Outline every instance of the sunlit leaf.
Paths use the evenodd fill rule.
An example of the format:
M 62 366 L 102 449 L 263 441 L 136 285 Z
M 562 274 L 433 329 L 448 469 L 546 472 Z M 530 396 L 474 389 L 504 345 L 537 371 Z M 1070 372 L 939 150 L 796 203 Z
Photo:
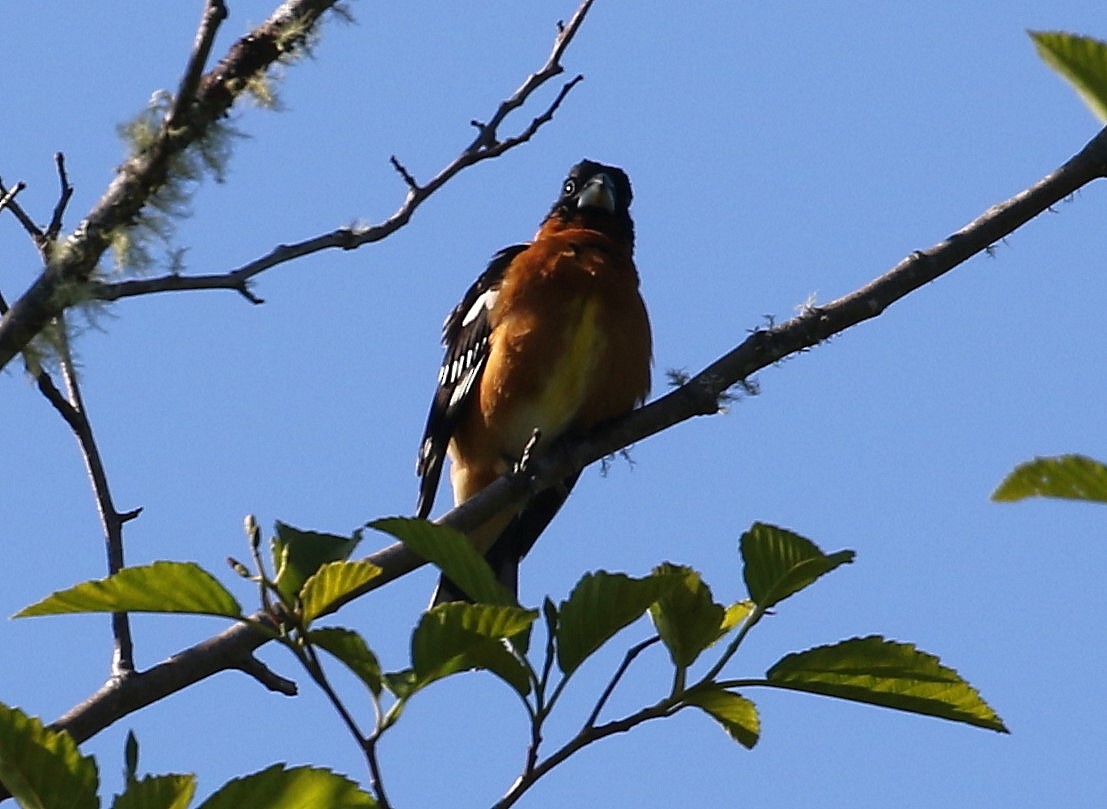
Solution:
M 1054 457 L 1043 457 L 1017 466 L 992 494 L 992 500 L 1009 502 L 1035 496 L 1102 502 L 1107 502 L 1107 465 L 1081 455 L 1063 455 Z
M 620 574 L 598 571 L 585 575 L 578 583 L 567 600 L 560 605 L 558 612 L 558 639 L 557 658 L 560 669 L 567 674 L 575 670 L 583 661 L 616 633 L 642 616 L 653 602 L 657 600 L 673 583 L 673 578 L 663 575 L 653 575 L 639 579 Z
M 82 583 L 63 591 L 56 592 L 39 602 L 21 610 L 15 617 L 97 612 L 129 612 L 182 613 L 223 616 L 234 618 L 242 617 L 241 607 L 229 591 L 204 569 L 191 562 L 160 561 L 149 565 L 126 568 L 108 578 Z
M 1090 37 L 1061 32 L 1031 31 L 1030 35 L 1041 58 L 1070 83 L 1096 116 L 1102 121 L 1107 122 L 1107 43 Z
M 714 601 L 710 589 L 701 579 L 700 574 L 690 568 L 666 563 L 656 568 L 653 573 L 671 577 L 673 584 L 648 608 L 655 626 L 675 665 L 685 667 L 691 665 L 702 651 L 718 639 L 726 613 L 725 609 Z
M 394 517 L 375 520 L 368 526 L 389 534 L 402 542 L 412 551 L 434 564 L 473 600 L 479 603 L 506 605 L 515 605 L 515 600 L 497 580 L 488 563 L 473 549 L 465 535 L 447 526 L 439 525 L 422 519 Z
M 284 764 L 276 764 L 260 772 L 230 781 L 200 805 L 199 809 L 304 809 L 308 807 L 325 807 L 329 809 L 371 809 L 377 805 L 375 800 L 350 779 L 326 769 L 303 766 L 286 769 Z
M 448 603 L 436 606 L 424 614 L 412 636 L 412 663 L 420 683 L 424 684 L 460 671 L 476 668 L 489 670 L 503 679 L 521 694 L 529 693 L 530 683 L 526 668 L 507 650 L 503 640 L 526 630 L 537 618 L 539 612 L 518 607 L 486 604 Z
M 172 774 L 166 775 L 148 776 L 142 779 L 129 781 L 123 794 L 116 797 L 112 804 L 112 809 L 187 809 L 195 793 L 196 785 L 196 776 L 189 774 Z
M 736 602 L 727 607 L 719 629 L 718 637 L 722 637 L 743 622 L 753 610 L 753 602 L 750 600 L 745 600 Z
M 381 574 L 381 568 L 367 561 L 340 561 L 327 563 L 306 580 L 300 592 L 304 623 L 309 622 L 333 609 L 335 605 L 362 586 Z
M 937 657 L 921 651 L 913 645 L 871 637 L 857 638 L 788 655 L 776 663 L 766 674 L 770 682 L 784 687 L 961 722 L 1001 732 L 1008 732 L 1003 722 L 974 689 L 953 669 L 943 666 Z
M 741 536 L 740 547 L 744 565 L 744 578 L 752 600 L 763 609 L 767 609 L 806 587 L 822 576 L 843 564 L 852 562 L 855 555 L 853 551 L 846 550 L 826 555 L 812 542 L 794 533 L 778 527 L 762 523 L 755 523 Z
M 276 571 L 275 582 L 280 592 L 290 599 L 300 592 L 306 580 L 323 565 L 329 562 L 348 560 L 361 538 L 360 531 L 349 537 L 302 530 L 278 521 L 275 526 L 276 536 L 272 539 L 271 548 L 274 567 Z
M 29 716 L 16 708 L 0 704 L 0 781 L 24 809 L 54 809 L 59 806 L 68 809 L 95 809 L 100 805 L 97 798 L 98 774 L 95 762 L 91 757 L 82 756 L 69 733 L 47 729 L 38 718 Z
M 349 629 L 332 627 L 309 631 L 307 637 L 310 642 L 323 649 L 338 659 L 354 672 L 370 689 L 374 695 L 380 696 L 382 686 L 381 669 L 377 658 L 361 635 Z
M 727 733 L 735 740 L 748 749 L 752 749 L 759 739 L 760 726 L 759 717 L 754 703 L 736 693 L 720 688 L 704 688 L 690 692 L 684 698 L 685 703 L 699 707 L 719 722 Z

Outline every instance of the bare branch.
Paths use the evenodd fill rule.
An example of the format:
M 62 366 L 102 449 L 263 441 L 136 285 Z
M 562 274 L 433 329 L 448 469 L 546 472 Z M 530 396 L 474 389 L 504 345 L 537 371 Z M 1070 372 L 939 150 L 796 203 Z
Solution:
M 414 192 L 418 192 L 419 186 L 415 179 L 406 168 L 398 159 L 395 155 L 391 155 L 389 160 L 394 168 L 400 175 L 410 190 Z
M 204 139 L 255 79 L 281 58 L 301 47 L 324 13 L 338 0 L 286 0 L 269 19 L 234 44 L 222 61 L 200 79 L 186 120 L 172 120 L 167 115 L 151 145 L 128 159 L 91 211 L 48 262 L 46 269 L 0 320 L 0 368 L 4 367 L 73 300 L 80 299 L 80 286 L 87 282 L 118 229 L 128 227 L 151 199 L 169 181 L 171 165 L 183 154 Z M 188 63 L 196 64 L 195 52 Z
M 256 295 L 249 289 L 247 281 L 248 276 L 238 271 L 221 275 L 187 276 L 173 274 L 151 279 L 136 279 L 114 283 L 92 282 L 87 289 L 90 298 L 108 301 L 160 292 L 194 290 L 229 289 L 236 291 L 253 304 L 261 304 L 265 301 Z
M 58 238 L 63 222 L 64 214 L 73 194 L 74 190 L 69 182 L 63 153 L 57 152 L 55 156 L 55 163 L 59 179 L 60 188 L 58 201 L 55 206 L 50 222 L 43 236 L 45 244 L 50 244 Z
M 6 208 L 10 210 L 37 246 L 41 246 L 44 236 L 41 230 L 19 204 L 15 199 L 16 195 L 26 187 L 25 182 L 21 181 L 10 191 L 5 188 L 2 182 L 0 182 L 0 194 L 3 198 L 4 202 L 0 209 Z
M 242 293 L 245 281 L 262 272 L 289 261 L 326 249 L 349 250 L 383 240 L 408 223 L 414 213 L 425 200 L 463 170 L 485 160 L 495 158 L 531 139 L 541 127 L 550 121 L 572 88 L 584 78 L 579 75 L 566 83 L 546 109 L 517 134 L 500 140 L 498 130 L 509 113 L 524 104 L 534 92 L 550 79 L 565 71 L 559 61 L 576 34 L 594 0 L 584 0 L 568 24 L 560 28 L 551 53 L 544 65 L 529 76 L 511 96 L 500 103 L 488 123 L 472 122 L 480 131 L 475 140 L 425 184 L 420 185 L 395 155 L 389 161 L 406 184 L 407 194 L 399 208 L 384 222 L 358 229 L 342 228 L 290 245 L 281 245 L 251 262 L 223 275 L 196 276 L 205 280 L 194 285 L 166 286 L 158 279 L 123 282 L 119 284 L 93 284 L 89 291 L 92 297 L 103 300 L 114 300 L 120 297 L 148 294 L 175 289 L 232 289 Z M 116 291 L 121 286 L 126 286 L 126 293 Z
M 264 663 L 253 655 L 246 655 L 235 667 L 252 677 L 269 690 L 287 696 L 296 696 L 298 692 L 296 683 L 275 673 Z
M 1107 176 L 1107 128 L 1064 165 L 1028 189 L 995 206 L 945 240 L 924 251 L 917 251 L 864 287 L 820 308 L 811 308 L 787 322 L 754 331 L 745 341 L 675 390 L 583 440 L 567 444 L 538 459 L 523 473 L 504 477 L 438 520 L 465 532 L 531 491 L 556 483 L 569 474 L 628 445 L 696 416 L 717 413 L 719 398 L 731 386 L 791 354 L 798 353 L 866 319 L 876 317 L 890 305 L 981 252 L 1092 180 Z M 269 640 L 267 634 L 241 623 L 133 677 L 110 682 L 53 724 L 69 731 L 80 743 L 127 714 L 227 668 L 240 668 L 241 659 Z M 352 598 L 367 593 L 425 564 L 423 560 L 397 543 L 367 557 L 382 568 L 382 574 Z M 615 722 L 589 729 L 588 738 L 597 738 L 626 730 L 625 722 Z M 532 773 L 536 778 L 557 762 L 558 751 Z M 265 621 L 264 615 L 257 614 L 252 619 Z
M 66 393 L 62 394 L 46 371 L 39 368 L 36 379 L 39 390 L 66 422 L 77 440 L 93 490 L 104 535 L 109 574 L 113 574 L 124 568 L 123 525 L 137 517 L 141 508 L 122 513 L 115 508 L 102 458 L 85 408 L 73 362 L 64 333 L 64 322 L 59 322 L 60 342 L 60 360 Z M 112 626 L 114 643 L 112 669 L 114 677 L 124 678 L 134 673 L 133 643 L 127 613 L 112 613 Z
M 0 184 L 0 212 L 14 202 L 15 198 L 20 192 L 26 188 L 26 182 L 19 181 L 10 189 L 4 192 L 2 184 Z
M 223 0 L 208 0 L 197 31 L 192 52 L 178 88 L 173 106 L 167 117 L 167 126 L 179 126 L 185 123 L 189 109 L 193 102 L 219 26 L 227 18 L 228 12 Z

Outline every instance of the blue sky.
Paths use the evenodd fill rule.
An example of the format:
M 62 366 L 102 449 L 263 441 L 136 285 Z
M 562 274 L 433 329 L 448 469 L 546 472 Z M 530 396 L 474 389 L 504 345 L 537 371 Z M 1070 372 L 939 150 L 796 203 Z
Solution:
M 666 369 L 698 370 L 766 322 L 847 293 L 1052 171 L 1094 135 L 1099 124 L 1035 53 L 1025 29 L 1063 29 L 1107 37 L 1101 3 L 1079 0 L 903 4 L 628 4 L 599 0 L 564 63 L 587 78 L 531 144 L 466 172 L 423 206 L 408 227 L 374 247 L 315 255 L 258 277 L 259 308 L 228 292 L 183 293 L 125 301 L 100 314 L 77 342 L 84 392 L 120 508 L 145 507 L 126 532 L 129 562 L 190 558 L 220 573 L 248 604 L 253 592 L 222 572 L 226 555 L 244 555 L 243 515 L 344 534 L 375 516 L 410 513 L 415 501 L 414 459 L 440 356 L 439 323 L 496 249 L 531 237 L 569 166 L 584 156 L 625 167 L 634 185 L 639 269 L 655 332 L 655 394 L 664 391 Z M 982 255 L 845 335 L 758 375 L 762 393 L 641 443 L 605 477 L 591 469 L 522 569 L 524 603 L 563 598 L 586 570 L 641 572 L 666 559 L 698 568 L 722 600 L 743 597 L 736 539 L 755 519 L 789 527 L 830 550 L 856 549 L 858 560 L 782 606 L 756 630 L 730 672 L 757 676 L 786 652 L 873 632 L 920 645 L 963 673 L 1007 721 L 1011 736 L 797 694 L 748 692 L 762 710 L 763 740 L 749 753 L 691 711 L 591 747 L 546 778 L 520 805 L 701 806 L 1101 806 L 1107 797 L 1102 771 L 1107 703 L 1095 652 L 1106 625 L 1104 510 L 1076 503 L 991 504 L 987 495 L 1014 465 L 1033 456 L 1076 451 L 1107 459 L 1099 416 L 1104 406 L 1105 190 L 1094 184 Z M 244 106 L 227 183 L 204 182 L 173 238 L 191 273 L 228 271 L 283 243 L 390 215 L 405 193 L 387 158 L 395 153 L 420 180 L 430 177 L 471 139 L 470 118 L 483 118 L 547 57 L 556 21 L 572 14 L 573 2 L 354 4 L 357 24 L 328 23 L 313 57 L 284 71 L 280 114 Z M 62 150 L 76 191 L 66 224 L 71 229 L 102 192 L 124 153 L 115 132 L 157 89 L 176 87 L 202 4 L 40 2 L 18 2 L 1 29 L 2 180 L 28 182 L 20 203 L 45 222 L 57 197 L 52 154 Z M 123 720 L 90 742 L 109 790 L 118 787 L 124 733 L 136 730 L 148 772 L 198 771 L 205 796 L 230 777 L 280 761 L 327 765 L 365 781 L 364 765 L 340 723 L 284 652 L 272 648 L 262 657 L 302 685 L 303 696 L 287 700 L 229 672 Z M 0 613 L 7 616 L 55 589 L 104 574 L 102 542 L 80 459 L 65 426 L 14 366 L 0 378 L 0 532 L 7 550 Z M 488 806 L 508 787 L 523 761 L 525 720 L 511 693 L 487 676 L 461 675 L 416 698 L 381 753 L 392 799 L 399 806 Z M 0 700 L 51 720 L 95 690 L 109 669 L 107 620 L 83 617 L 5 621 Z M 434 583 L 424 570 L 342 611 L 341 623 L 361 629 L 390 669 L 405 666 L 407 637 Z M 549 733 L 553 743 L 581 722 L 623 650 L 649 631 L 638 624 L 586 667 Z M 218 621 L 135 618 L 139 666 L 148 666 L 222 628 Z M 12 301 L 39 271 L 34 247 L 7 214 L 0 219 L 0 290 Z M 611 705 L 612 717 L 655 700 L 670 684 L 666 657 L 645 655 Z M 232 2 L 215 54 L 271 11 L 269 2 Z M 554 94 L 550 87 L 514 120 L 522 128 Z

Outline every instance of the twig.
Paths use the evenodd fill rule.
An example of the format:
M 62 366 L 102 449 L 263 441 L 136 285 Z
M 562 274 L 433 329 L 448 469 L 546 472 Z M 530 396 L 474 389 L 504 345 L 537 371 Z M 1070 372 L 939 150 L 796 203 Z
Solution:
M 598 700 L 592 712 L 584 724 L 585 729 L 593 728 L 603 708 L 633 661 L 644 651 L 661 640 L 660 636 L 654 636 L 637 644 L 629 649 L 619 667 Z
M 223 275 L 185 276 L 173 274 L 149 279 L 136 279 L 113 283 L 91 282 L 87 289 L 89 296 L 94 299 L 110 301 L 158 292 L 194 290 L 230 289 L 238 292 L 252 304 L 261 304 L 265 301 L 253 293 L 248 286 L 248 275 L 237 271 Z
M 62 226 L 64 214 L 73 194 L 74 190 L 70 184 L 65 166 L 65 159 L 62 152 L 55 152 L 55 163 L 59 179 L 60 188 L 58 200 L 56 204 L 49 224 L 43 236 L 44 244 L 52 244 L 57 238 Z
M 560 59 L 576 34 L 594 0 L 584 0 L 569 23 L 560 29 L 552 51 L 545 64 L 529 76 L 511 96 L 501 102 L 487 123 L 475 122 L 481 133 L 458 155 L 425 184 L 419 184 L 395 154 L 389 160 L 407 187 L 407 193 L 399 208 L 384 222 L 360 228 L 342 228 L 290 245 L 279 245 L 268 253 L 228 273 L 192 277 L 187 285 L 181 276 L 106 284 L 92 284 L 88 293 L 95 299 L 108 300 L 180 289 L 234 289 L 254 302 L 260 301 L 245 294 L 245 282 L 262 272 L 292 260 L 326 249 L 350 250 L 383 240 L 407 224 L 423 202 L 463 170 L 483 161 L 497 157 L 531 139 L 555 114 L 572 88 L 584 78 L 578 75 L 564 84 L 552 102 L 518 134 L 500 140 L 498 130 L 508 113 L 523 105 L 535 91 L 550 79 L 564 71 Z M 180 286 L 166 283 L 169 278 L 181 278 Z M 5 359 L 0 351 L 0 368 Z M 3 335 L 0 329 L 0 349 L 2 345 Z
M 298 692 L 296 683 L 275 673 L 265 664 L 253 655 L 248 655 L 236 664 L 236 668 L 252 677 L 269 690 L 288 696 L 296 696 Z
M 185 123 L 189 109 L 193 102 L 219 26 L 229 15 L 223 0 L 208 0 L 195 36 L 193 49 L 180 83 L 174 102 L 166 120 L 169 127 L 178 127 Z
M 4 191 L 1 183 L 0 186 L 0 211 L 9 206 L 15 199 L 18 194 L 26 188 L 26 183 L 22 181 L 18 181 L 11 189 Z
M 4 199 L 4 205 L 0 207 L 0 211 L 5 207 L 10 210 L 24 229 L 40 249 L 45 235 L 14 198 L 27 185 L 21 180 L 10 191 L 5 188 L 2 182 L 0 182 L 0 194 Z
M 97 504 L 97 509 L 104 534 L 109 573 L 113 574 L 125 567 L 122 536 L 124 524 L 140 515 L 140 508 L 122 514 L 115 508 L 102 459 L 88 418 L 65 335 L 65 324 L 59 317 L 59 354 L 66 394 L 62 395 L 44 369 L 37 373 L 38 388 L 67 423 L 77 439 Z M 115 678 L 128 677 L 134 673 L 133 643 L 127 613 L 112 613 L 112 626 L 114 642 L 112 671 Z
M 393 167 L 400 175 L 409 189 L 414 192 L 418 192 L 420 188 L 417 182 L 406 168 L 395 155 L 391 155 L 389 160 Z
M 672 697 L 668 697 L 653 705 L 623 719 L 610 722 L 600 726 L 589 726 L 584 728 L 572 739 L 533 768 L 520 776 L 500 801 L 493 805 L 493 809 L 507 809 L 515 804 L 531 786 L 542 777 L 579 750 L 591 743 L 615 734 L 626 732 L 643 723 L 655 719 L 671 716 L 684 706 Z
M 376 753 L 376 744 L 382 730 L 379 720 L 372 735 L 366 737 L 360 729 L 356 721 L 331 685 L 323 669 L 314 646 L 310 643 L 306 643 L 300 648 L 293 643 L 286 643 L 300 661 L 318 687 L 322 690 L 361 749 L 368 765 L 375 795 L 380 809 L 391 809 L 383 783 L 383 776 Z
M 128 227 L 169 178 L 172 165 L 179 156 L 205 138 L 213 125 L 221 122 L 238 97 L 249 89 L 251 81 L 302 43 L 337 0 L 285 0 L 268 20 L 237 41 L 220 63 L 202 77 L 190 101 L 190 113 L 185 121 L 164 122 L 150 146 L 133 155 L 120 167 L 113 181 L 73 233 L 66 238 L 66 250 L 58 252 L 28 290 L 14 303 L 0 321 L 0 368 L 4 367 L 76 297 L 65 290 L 87 283 L 118 229 Z M 196 61 L 194 52 L 190 65 Z

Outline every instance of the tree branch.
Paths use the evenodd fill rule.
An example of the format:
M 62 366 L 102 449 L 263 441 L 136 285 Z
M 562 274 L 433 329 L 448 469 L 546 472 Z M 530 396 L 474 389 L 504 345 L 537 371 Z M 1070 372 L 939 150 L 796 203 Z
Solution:
M 342 228 L 296 243 L 279 245 L 262 256 L 228 273 L 197 276 L 169 276 L 112 283 L 92 283 L 86 290 L 93 299 L 108 300 L 178 290 L 229 289 L 237 291 L 253 303 L 263 302 L 250 293 L 247 284 L 255 276 L 278 265 L 327 249 L 351 250 L 386 238 L 407 224 L 423 202 L 463 170 L 483 161 L 497 157 L 531 139 L 541 127 L 551 120 L 572 88 L 584 78 L 580 74 L 565 83 L 548 107 L 516 135 L 500 140 L 498 130 L 509 113 L 524 104 L 535 91 L 550 79 L 565 71 L 559 60 L 576 34 L 594 0 L 583 0 L 568 25 L 559 26 L 553 49 L 544 65 L 529 76 L 511 96 L 501 102 L 487 123 L 473 122 L 481 132 L 467 147 L 425 184 L 419 183 L 394 154 L 389 160 L 405 184 L 407 193 L 399 208 L 387 219 L 377 224 L 359 228 Z M 0 331 L 0 348 L 3 336 Z
M 324 14 L 338 0 L 287 0 L 262 24 L 234 44 L 221 62 L 200 80 L 185 120 L 166 115 L 151 145 L 126 160 L 102 197 L 48 260 L 45 270 L 0 320 L 0 369 L 6 366 L 49 322 L 82 296 L 81 287 L 89 280 L 117 230 L 130 226 L 153 196 L 169 181 L 171 166 L 183 153 L 203 140 L 256 78 L 277 61 L 300 48 Z M 197 63 L 198 53 L 194 50 L 182 86 L 188 87 L 187 72 Z M 172 110 L 185 102 L 179 99 Z
M 178 88 L 174 103 L 167 117 L 167 125 L 171 127 L 186 125 L 189 110 L 196 99 L 195 95 L 200 83 L 218 28 L 229 14 L 223 0 L 208 0 L 197 31 L 192 52 Z
M 20 181 L 9 190 L 5 190 L 0 183 L 0 211 L 2 211 L 14 202 L 15 198 L 20 192 L 26 188 L 26 182 Z
M 43 244 L 39 247 L 45 252 L 49 251 L 51 245 L 57 238 L 63 223 L 63 218 L 74 191 L 70 184 L 65 166 L 65 160 L 62 152 L 55 152 L 55 163 L 60 184 L 59 197 L 52 214 L 50 222 L 44 234 L 42 234 Z
M 464 532 L 533 490 L 554 484 L 571 473 L 626 446 L 693 417 L 717 413 L 719 398 L 732 386 L 785 357 L 808 348 L 863 321 L 880 315 L 887 307 L 989 247 L 1092 180 L 1107 176 L 1107 132 L 1105 128 L 1068 162 L 1031 187 L 992 208 L 951 236 L 924 251 L 917 251 L 869 284 L 824 306 L 811 308 L 785 323 L 753 332 L 746 340 L 679 387 L 585 439 L 568 444 L 536 460 L 526 473 L 503 477 L 438 520 Z M 267 635 L 241 623 L 129 679 L 111 681 L 54 723 L 81 742 L 128 714 L 227 668 L 241 668 L 243 659 L 269 639 Z M 367 559 L 381 567 L 383 573 L 356 595 L 364 595 L 426 563 L 398 543 L 370 555 Z M 619 722 L 590 729 L 593 738 L 622 730 Z M 258 613 L 253 619 L 266 620 Z

